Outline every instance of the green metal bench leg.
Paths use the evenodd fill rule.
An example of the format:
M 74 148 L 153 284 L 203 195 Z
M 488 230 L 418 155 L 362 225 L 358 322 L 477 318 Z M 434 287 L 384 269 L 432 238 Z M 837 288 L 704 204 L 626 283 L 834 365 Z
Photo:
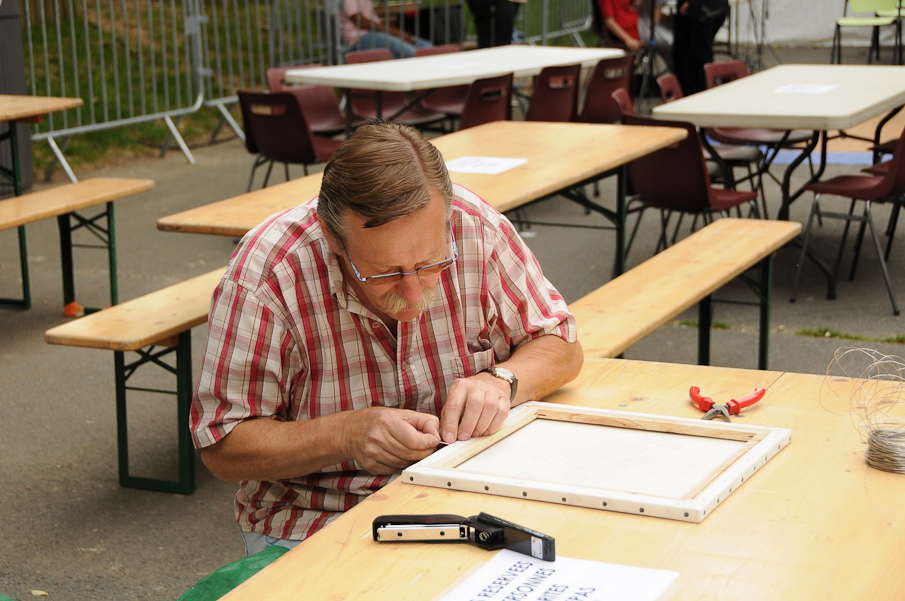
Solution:
M 698 365 L 710 365 L 710 352 L 711 332 L 713 313 L 713 299 L 712 295 L 708 295 L 699 302 L 698 307 L 699 314 L 698 333 Z
M 9 306 L 27 309 L 31 307 L 30 284 L 27 259 L 27 244 L 25 226 L 18 226 L 18 236 L 23 295 L 21 299 L 7 298 L 0 299 L 0 306 Z M 8 132 L 0 137 L 0 141 L 8 140 L 10 144 L 11 160 L 12 164 L 11 169 L 0 168 L 0 174 L 12 180 L 14 188 L 14 196 L 21 196 L 23 192 L 20 165 L 17 130 L 17 123 L 13 120 L 8 122 Z
M 115 351 L 117 426 L 119 474 L 120 485 L 124 487 L 185 494 L 191 494 L 195 488 L 194 465 L 194 454 L 189 431 L 189 414 L 192 395 L 191 346 L 190 330 L 179 335 L 178 344 L 175 348 L 176 356 L 176 369 L 165 366 L 170 371 L 175 372 L 177 387 L 176 391 L 178 416 L 177 420 L 178 434 L 178 480 L 167 480 L 134 476 L 129 473 L 128 422 L 126 398 L 127 390 L 144 390 L 150 392 L 174 392 L 127 386 L 126 382 L 129 376 L 140 366 L 149 362 L 164 366 L 158 359 L 174 350 L 170 348 L 154 355 L 153 350 L 141 352 L 142 358 L 131 364 L 126 365 L 124 351 Z
M 626 214 L 627 180 L 627 166 L 623 165 L 618 169 L 617 176 L 617 200 L 615 225 L 616 233 L 616 260 L 614 277 L 621 275 L 625 272 L 626 262 L 626 234 L 625 236 Z
M 70 222 L 70 214 L 65 214 L 57 217 L 60 240 L 61 266 L 63 285 L 63 305 L 67 305 L 75 300 L 75 293 L 72 240 L 72 230 Z
M 75 288 L 73 249 L 72 232 L 79 228 L 83 227 L 87 229 L 103 243 L 108 255 L 109 275 L 111 305 L 118 304 L 118 288 L 114 207 L 112 200 L 106 203 L 105 211 L 91 218 L 87 218 L 77 213 L 71 213 L 57 217 L 60 238 L 64 307 L 75 301 Z M 106 229 L 95 222 L 101 219 L 106 219 Z M 97 312 L 99 308 L 86 308 L 85 313 Z M 94 244 L 93 248 L 100 247 Z
M 762 370 L 767 370 L 769 362 L 769 343 L 772 285 L 772 268 L 773 264 L 772 255 L 762 260 L 760 264 L 760 290 L 758 295 L 760 298 L 760 307 L 758 368 Z

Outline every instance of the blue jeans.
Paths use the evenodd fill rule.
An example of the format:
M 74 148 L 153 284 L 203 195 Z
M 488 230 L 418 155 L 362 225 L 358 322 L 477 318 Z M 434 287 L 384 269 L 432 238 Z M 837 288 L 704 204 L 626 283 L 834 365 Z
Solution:
M 427 47 L 432 46 L 428 41 L 415 37 L 415 45 L 410 44 L 397 37 L 381 31 L 368 32 L 356 41 L 349 49 L 353 51 L 360 50 L 366 50 L 384 48 L 389 49 L 395 58 L 412 58 L 415 54 L 415 47 Z
M 302 541 L 296 540 L 280 539 L 253 532 L 241 532 L 245 545 L 246 555 L 250 555 L 262 551 L 267 548 L 274 545 L 282 546 L 291 549 L 298 545 Z

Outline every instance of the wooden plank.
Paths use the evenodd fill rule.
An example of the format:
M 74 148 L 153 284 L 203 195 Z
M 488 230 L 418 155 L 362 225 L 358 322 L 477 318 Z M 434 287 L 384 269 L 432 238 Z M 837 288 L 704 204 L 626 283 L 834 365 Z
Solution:
M 0 121 L 26 120 L 52 113 L 82 106 L 83 102 L 81 98 L 61 97 L 48 97 L 21 95 L 0 95 Z
M 0 201 L 0 230 L 9 229 L 44 219 L 62 215 L 100 204 L 113 201 L 152 189 L 155 181 L 146 179 L 102 178 L 93 178 L 74 183 L 66 184 L 16 197 L 8 198 Z
M 132 351 L 154 344 L 172 342 L 172 337 L 206 321 L 213 292 L 225 272 L 225 266 L 210 272 L 83 317 L 50 329 L 45 334 L 45 342 L 52 344 L 124 351 Z
M 646 336 L 771 254 L 795 237 L 801 231 L 801 224 L 796 222 L 724 218 L 718 220 L 571 304 L 570 309 L 576 317 L 579 335 L 586 356 L 615 357 Z
M 684 129 L 591 124 L 500 121 L 432 139 L 447 161 L 466 156 L 528 157 L 528 162 L 501 175 L 450 173 L 452 181 L 474 191 L 501 212 L 509 211 L 578 183 L 588 180 L 637 158 L 681 140 L 686 134 Z M 241 236 L 272 214 L 291 208 L 319 194 L 322 173 L 308 176 L 158 219 L 158 228 L 165 231 L 200 233 L 230 236 Z

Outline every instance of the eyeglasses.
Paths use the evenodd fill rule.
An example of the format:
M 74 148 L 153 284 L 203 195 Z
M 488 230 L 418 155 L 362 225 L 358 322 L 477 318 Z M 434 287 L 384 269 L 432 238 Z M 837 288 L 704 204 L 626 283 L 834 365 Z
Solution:
M 458 249 L 450 221 L 449 226 L 449 230 L 453 248 L 453 257 L 434 263 L 422 266 L 412 271 L 406 272 L 402 271 L 371 276 L 363 277 L 349 255 L 344 244 L 343 249 L 350 264 L 356 276 L 360 282 L 370 285 L 375 285 L 388 284 L 401 280 L 404 276 L 414 274 L 421 278 L 441 272 L 449 268 L 458 258 Z

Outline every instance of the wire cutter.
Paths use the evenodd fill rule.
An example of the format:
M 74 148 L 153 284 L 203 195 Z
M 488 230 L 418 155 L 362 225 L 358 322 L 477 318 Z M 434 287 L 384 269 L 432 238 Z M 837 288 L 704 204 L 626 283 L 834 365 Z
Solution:
M 740 415 L 742 408 L 752 405 L 760 400 L 765 394 L 765 389 L 761 387 L 756 388 L 752 394 L 738 400 L 732 399 L 725 405 L 716 405 L 712 399 L 707 397 L 702 396 L 698 387 L 692 386 L 689 391 L 691 399 L 698 409 L 707 413 L 700 419 L 709 420 L 719 417 L 723 418 L 725 421 L 730 422 L 730 415 Z

